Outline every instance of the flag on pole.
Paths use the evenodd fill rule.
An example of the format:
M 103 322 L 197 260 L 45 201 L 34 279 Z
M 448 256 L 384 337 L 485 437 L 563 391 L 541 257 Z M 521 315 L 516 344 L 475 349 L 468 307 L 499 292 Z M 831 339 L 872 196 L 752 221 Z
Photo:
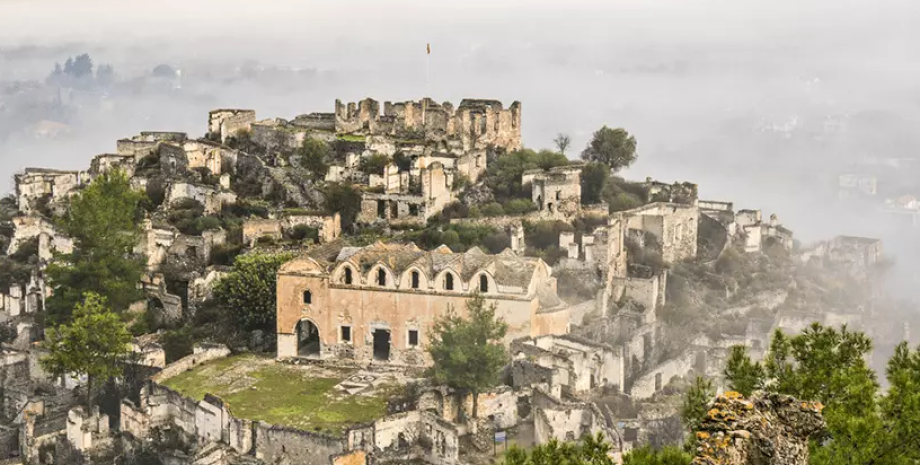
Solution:
M 431 50 L 430 43 L 428 43 L 427 46 L 427 54 L 429 54 L 430 56 Z

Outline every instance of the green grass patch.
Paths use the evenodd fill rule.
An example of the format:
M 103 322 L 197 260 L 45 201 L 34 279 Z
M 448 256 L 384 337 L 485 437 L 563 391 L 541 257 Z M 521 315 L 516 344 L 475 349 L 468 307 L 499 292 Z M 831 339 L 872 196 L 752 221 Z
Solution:
M 262 364 L 247 370 L 247 366 L 258 361 L 257 357 L 249 355 L 232 357 L 205 364 L 166 381 L 167 386 L 197 400 L 202 399 L 207 392 L 216 395 L 228 403 L 233 414 L 238 417 L 307 430 L 329 432 L 340 435 L 349 425 L 372 421 L 386 414 L 387 389 L 378 389 L 379 396 L 350 396 L 333 389 L 348 375 L 332 378 L 311 377 L 304 369 L 282 364 Z
M 339 134 L 335 137 L 339 140 L 347 141 L 352 142 L 363 142 L 366 140 L 366 136 L 353 134 Z

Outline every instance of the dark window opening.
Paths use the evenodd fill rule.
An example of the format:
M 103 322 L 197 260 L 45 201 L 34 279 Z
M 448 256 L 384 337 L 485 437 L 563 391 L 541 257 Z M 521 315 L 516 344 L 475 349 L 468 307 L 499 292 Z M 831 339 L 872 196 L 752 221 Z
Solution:
M 378 200 L 377 203 L 377 214 L 378 218 L 382 219 L 386 218 L 387 207 L 386 202 L 382 200 Z
M 380 361 L 388 361 L 390 357 L 390 331 L 386 330 L 378 329 L 373 331 L 373 351 L 374 359 Z
M 377 281 L 378 285 L 382 286 L 386 286 L 387 282 L 387 278 L 386 273 L 382 268 L 378 269 L 377 276 Z
M 452 274 L 448 273 L 447 275 L 446 273 L 444 287 L 447 290 L 454 290 L 454 279 Z
M 353 280 L 352 271 L 350 268 L 345 268 L 344 275 L 344 283 L 349 285 L 352 284 Z
M 487 119 L 485 114 L 481 114 L 483 115 L 480 115 L 480 134 L 485 134 L 488 132 Z
M 561 191 L 557 191 L 556 194 L 556 200 L 561 200 Z
M 484 275 L 480 275 L 480 279 L 479 288 L 480 292 L 485 293 L 489 292 L 489 285 L 487 276 L 483 274 Z
M 418 346 L 418 330 L 409 330 L 408 333 L 408 344 L 410 347 L 414 347 Z
M 194 259 L 198 257 L 198 252 L 197 247 L 193 246 L 189 246 L 186 250 L 186 256 L 189 258 Z
M 304 291 L 303 292 L 303 303 L 306 304 L 311 304 L 312 302 L 312 295 L 311 291 L 307 290 L 306 290 Z
M 638 429 L 636 428 L 626 428 L 624 434 L 624 440 L 628 442 L 634 442 L 638 440 Z
M 392 219 L 399 218 L 399 206 L 397 202 L 391 202 L 390 205 L 390 218 Z
M 351 342 L 352 340 L 351 331 L 351 327 L 349 326 L 341 326 L 341 341 L 344 342 Z
M 410 204 L 409 207 L 409 212 L 410 216 L 418 216 L 419 214 L 419 209 L 418 205 L 414 204 Z
M 418 289 L 420 286 L 420 277 L 419 272 L 415 271 L 414 270 L 411 274 L 411 287 L 414 289 Z

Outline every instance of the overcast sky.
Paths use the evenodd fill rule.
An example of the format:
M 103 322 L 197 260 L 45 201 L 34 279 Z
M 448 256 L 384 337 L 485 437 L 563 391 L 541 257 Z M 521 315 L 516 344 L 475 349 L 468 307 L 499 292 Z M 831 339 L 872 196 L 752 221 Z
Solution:
M 813 200 L 822 194 L 801 165 L 820 168 L 826 159 L 855 155 L 855 145 L 817 153 L 801 148 L 766 148 L 755 141 L 724 141 L 724 126 L 735 118 L 783 121 L 872 110 L 894 113 L 904 127 L 916 127 L 920 97 L 920 0 L 628 0 L 624 1 L 464 0 L 215 1 L 211 0 L 108 1 L 0 0 L 0 80 L 43 79 L 55 62 L 85 50 L 99 63 L 112 63 L 121 77 L 143 75 L 162 62 L 214 79 L 206 98 L 179 101 L 147 95 L 114 103 L 117 117 L 82 126 L 72 140 L 62 144 L 0 144 L 0 170 L 5 177 L 30 164 L 85 169 L 92 155 L 114 150 L 115 139 L 144 130 L 184 130 L 196 135 L 204 132 L 208 107 L 254 107 L 261 117 L 287 117 L 314 111 L 330 112 L 335 99 L 354 100 L 369 96 L 382 101 L 418 99 L 427 93 L 438 100 L 458 101 L 465 96 L 523 102 L 525 145 L 545 149 L 558 131 L 573 135 L 575 157 L 595 129 L 605 124 L 625 127 L 639 139 L 640 161 L 626 173 L 632 177 L 698 181 L 703 197 L 736 201 L 738 208 L 763 208 L 766 215 L 775 211 L 806 241 L 840 232 L 873 234 L 872 227 Z M 337 77 L 283 89 L 263 86 L 224 85 L 221 78 L 248 61 L 264 65 L 330 71 Z M 915 156 L 919 147 L 902 144 L 866 156 Z M 893 140 L 884 130 L 876 134 L 881 140 Z M 431 57 L 425 55 L 426 42 L 432 45 Z

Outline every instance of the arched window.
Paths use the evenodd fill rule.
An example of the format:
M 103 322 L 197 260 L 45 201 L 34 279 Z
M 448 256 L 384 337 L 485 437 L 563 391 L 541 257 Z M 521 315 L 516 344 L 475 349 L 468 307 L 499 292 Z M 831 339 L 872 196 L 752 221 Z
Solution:
M 312 302 L 312 294 L 310 290 L 307 290 L 303 291 L 303 303 L 306 304 L 311 304 Z
M 377 272 L 377 281 L 378 285 L 382 286 L 386 286 L 387 282 L 387 278 L 385 269 L 379 268 Z
M 485 293 L 489 292 L 489 285 L 487 276 L 485 274 L 481 274 L 480 276 L 479 283 L 479 288 L 480 292 Z
M 449 290 L 454 290 L 454 278 L 452 274 L 448 272 L 445 276 L 444 289 Z
M 418 289 L 420 285 L 420 276 L 418 271 L 412 271 L 411 276 L 411 287 L 414 289 Z
M 353 277 L 351 268 L 347 267 L 346 267 L 344 271 L 344 280 L 343 278 L 344 284 L 345 284 L 349 285 L 353 283 Z

